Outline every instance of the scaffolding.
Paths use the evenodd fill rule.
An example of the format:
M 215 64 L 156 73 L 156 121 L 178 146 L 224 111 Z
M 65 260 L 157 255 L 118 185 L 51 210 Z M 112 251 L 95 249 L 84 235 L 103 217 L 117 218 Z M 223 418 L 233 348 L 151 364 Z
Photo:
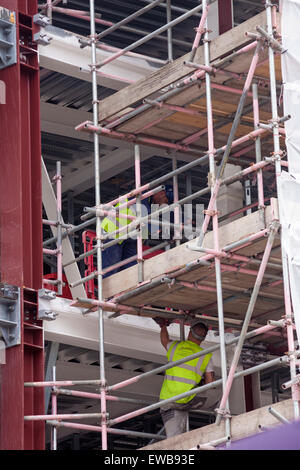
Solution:
M 85 12 L 56 7 L 57 1 L 47 0 L 46 6 L 49 18 L 53 10 L 90 20 L 90 37 L 82 41 L 82 47 L 91 47 L 91 66 L 93 101 L 93 122 L 80 123 L 76 130 L 91 133 L 94 139 L 95 203 L 94 208 L 86 208 L 80 225 L 72 227 L 63 224 L 61 218 L 60 164 L 57 168 L 57 221 L 49 223 L 58 226 L 58 235 L 44 242 L 44 247 L 56 241 L 57 245 L 55 253 L 45 247 L 44 251 L 58 257 L 58 287 L 62 285 L 61 239 L 96 222 L 96 246 L 73 261 L 77 262 L 92 254 L 97 256 L 97 270 L 70 286 L 83 284 L 93 279 L 97 280 L 97 299 L 78 298 L 72 305 L 85 309 L 84 315 L 97 311 L 99 319 L 99 346 L 100 380 L 70 381 L 57 381 L 53 370 L 53 381 L 25 383 L 25 387 L 52 387 L 52 415 L 24 416 L 27 421 L 45 421 L 52 428 L 52 450 L 57 448 L 56 430 L 61 427 L 101 432 L 102 449 L 107 450 L 107 437 L 109 433 L 141 436 L 150 439 L 162 440 L 164 436 L 126 431 L 112 427 L 177 400 L 217 387 L 222 387 L 222 399 L 216 411 L 216 425 L 225 420 L 225 435 L 220 439 L 206 443 L 208 447 L 231 441 L 231 425 L 228 399 L 233 380 L 281 364 L 289 364 L 291 380 L 285 384 L 285 388 L 291 387 L 295 419 L 299 418 L 299 382 L 298 369 L 300 352 L 296 351 L 294 337 L 294 320 L 290 291 L 287 258 L 281 243 L 282 277 L 266 273 L 266 268 L 281 269 L 281 264 L 269 259 L 275 242 L 280 236 L 280 219 L 275 198 L 270 200 L 271 217 L 267 225 L 265 214 L 267 199 L 264 194 L 264 169 L 274 169 L 274 177 L 277 183 L 283 167 L 287 167 L 286 154 L 281 149 L 280 137 L 285 135 L 283 124 L 290 116 L 279 117 L 278 111 L 275 56 L 283 53 L 277 22 L 277 5 L 265 0 L 267 30 L 257 25 L 256 33 L 248 32 L 249 43 L 212 63 L 207 19 L 211 1 L 205 0 L 191 11 L 186 11 L 175 20 L 171 20 L 171 0 L 166 1 L 167 24 L 125 48 L 117 51 L 104 61 L 97 63 L 96 52 L 98 41 L 105 35 L 122 27 L 133 19 L 163 2 L 156 0 L 117 24 L 107 24 L 108 28 L 104 33 L 96 34 L 96 22 L 104 22 L 95 16 L 94 0 L 90 0 L 89 18 Z M 178 322 L 182 326 L 195 316 L 178 308 L 172 310 L 143 305 L 128 304 L 128 300 L 159 286 L 176 286 L 213 293 L 216 297 L 220 343 L 182 360 L 173 362 L 114 385 L 107 385 L 104 362 L 104 312 L 123 313 L 153 317 L 162 317 Z M 98 99 L 97 78 L 101 67 L 125 54 L 132 53 L 133 49 L 165 31 L 168 32 L 168 59 L 172 62 L 172 26 L 202 11 L 189 59 L 184 64 L 192 70 L 189 75 L 164 88 L 157 99 L 145 99 L 141 105 L 110 120 L 100 118 L 101 104 Z M 212 383 L 200 386 L 180 395 L 144 407 L 114 419 L 108 419 L 106 402 L 110 400 L 123 401 L 110 393 L 175 366 L 220 349 L 222 377 Z M 199 257 L 184 266 L 150 281 L 144 277 L 144 255 L 142 245 L 142 227 L 154 220 L 160 225 L 159 216 L 174 210 L 174 238 L 176 246 L 180 244 L 176 236 L 183 226 L 180 222 L 179 207 L 205 194 L 209 194 L 210 198 L 203 222 L 193 241 L 187 245 L 189 249 L 199 252 Z M 143 132 L 164 119 L 164 114 L 140 127 L 139 131 L 133 132 L 117 129 L 148 110 L 163 110 L 194 115 L 199 113 L 183 105 L 166 103 L 201 81 L 205 83 L 207 127 L 175 143 L 159 138 L 147 137 Z M 220 246 L 217 198 L 221 186 L 228 186 L 250 174 L 256 175 L 258 201 L 230 214 L 236 216 L 256 206 L 263 228 L 256 233 L 224 246 Z M 100 186 L 101 163 L 100 158 L 100 135 L 105 135 L 132 142 L 135 159 L 135 188 L 126 194 L 107 203 L 101 203 Z M 225 341 L 222 275 L 224 271 L 247 274 L 255 277 L 254 287 L 248 290 L 249 301 L 239 337 Z M 256 366 L 237 372 L 237 367 L 245 340 L 279 329 L 287 332 L 288 354 Z M 284 285 L 285 314 L 278 321 L 268 320 L 267 324 L 248 331 L 254 309 L 264 278 L 268 278 L 269 286 Z M 226 144 L 215 149 L 212 89 L 240 96 Z M 173 170 L 148 184 L 141 183 L 141 145 L 149 144 L 174 151 Z M 138 286 L 128 292 L 118 294 L 106 301 L 103 291 L 103 276 L 110 270 L 135 260 L 138 265 Z M 178 194 L 178 175 L 204 163 L 209 165 L 209 185 L 180 200 Z M 99 399 L 102 411 L 95 414 L 57 414 L 57 397 L 62 394 Z M 267 124 L 261 122 L 259 109 L 258 84 L 253 82 L 256 68 L 266 61 L 269 65 L 269 75 L 272 117 Z M 137 255 L 106 270 L 102 269 L 102 251 L 134 235 L 137 241 Z M 233 150 L 240 145 L 254 140 L 255 162 L 232 176 L 225 177 L 224 172 Z M 174 202 L 146 216 L 141 215 L 141 201 L 162 190 L 165 182 L 173 178 Z M 200 267 L 214 268 L 216 288 L 177 279 L 183 275 Z M 235 137 L 241 122 L 246 100 L 252 98 L 254 130 L 241 137 Z M 252 51 L 253 55 L 246 77 L 228 70 L 228 64 Z M 125 219 L 127 224 L 113 233 L 105 234 L 101 228 L 102 219 L 108 216 Z M 243 82 L 243 90 L 212 82 L 212 77 L 220 75 L 237 78 Z M 249 246 L 258 241 L 264 242 L 264 249 L 261 257 L 236 254 L 239 249 Z M 273 150 L 268 157 L 262 158 L 261 141 L 272 133 Z M 189 163 L 177 168 L 176 150 L 196 157 Z M 101 390 L 98 394 L 66 389 L 79 385 L 95 385 Z M 208 149 L 204 152 L 191 145 L 202 135 L 207 135 Z M 234 356 L 227 375 L 226 348 L 235 344 Z M 98 426 L 70 422 L 87 418 L 98 418 L 102 423 Z M 203 247 L 210 223 L 213 231 L 213 248 Z M 195 63 L 196 53 L 202 39 L 205 63 Z M 120 211 L 136 204 L 136 216 L 125 215 Z M 280 422 L 288 421 L 277 412 L 269 409 Z M 247 147 L 235 153 L 239 157 L 249 151 Z M 245 268 L 247 264 L 257 265 L 257 270 Z M 62 235 L 62 228 L 68 229 Z M 233 263 L 224 264 L 226 260 Z

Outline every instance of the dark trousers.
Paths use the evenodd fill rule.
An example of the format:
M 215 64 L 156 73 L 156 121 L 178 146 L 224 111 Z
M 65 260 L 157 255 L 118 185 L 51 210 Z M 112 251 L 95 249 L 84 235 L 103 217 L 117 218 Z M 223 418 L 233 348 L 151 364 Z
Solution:
M 102 269 L 107 268 L 119 262 L 124 260 L 137 254 L 137 244 L 136 240 L 130 239 L 126 239 L 121 244 L 117 243 L 117 244 L 108 248 L 102 252 Z M 124 266 L 114 269 L 103 276 L 103 278 L 107 277 L 120 271 L 136 264 L 136 260 L 130 262 Z M 106 242 L 111 241 L 110 239 Z

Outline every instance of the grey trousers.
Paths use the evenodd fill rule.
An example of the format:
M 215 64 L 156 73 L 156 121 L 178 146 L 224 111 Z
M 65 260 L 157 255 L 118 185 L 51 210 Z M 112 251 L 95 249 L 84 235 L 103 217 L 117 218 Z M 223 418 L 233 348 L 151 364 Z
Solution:
M 195 396 L 190 402 L 182 404 L 176 402 L 164 405 L 161 408 L 161 415 L 164 425 L 167 437 L 168 438 L 172 437 L 179 434 L 186 432 L 187 428 L 187 422 L 188 418 L 189 410 L 193 408 L 201 408 L 205 403 L 207 399 L 206 397 L 199 397 Z

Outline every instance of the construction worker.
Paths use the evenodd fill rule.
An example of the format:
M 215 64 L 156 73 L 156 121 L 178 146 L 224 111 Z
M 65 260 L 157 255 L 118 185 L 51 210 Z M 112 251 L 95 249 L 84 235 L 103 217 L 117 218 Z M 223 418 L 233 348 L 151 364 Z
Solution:
M 109 267 L 124 260 L 137 255 L 137 244 L 136 239 L 129 237 L 106 249 L 102 253 L 102 270 Z M 164 204 L 169 204 L 172 200 L 173 194 L 171 186 L 167 186 L 165 189 L 155 194 L 148 200 L 143 201 L 146 213 L 150 214 L 151 210 L 151 204 L 155 204 L 160 206 Z M 130 219 L 116 217 L 113 219 L 108 216 L 103 219 L 101 226 L 104 231 L 108 233 L 113 233 L 119 228 L 127 225 L 132 222 Z M 113 269 L 103 276 L 104 278 L 136 264 L 136 260 L 133 260 L 122 266 Z M 133 216 L 137 215 L 134 209 L 134 204 L 120 210 L 120 213 L 127 215 Z M 119 238 L 118 233 L 114 238 Z M 106 242 L 112 241 L 111 239 L 107 239 Z M 116 208 L 121 204 L 116 204 L 115 208 Z M 149 231 L 151 234 L 151 229 Z
M 165 205 L 173 204 L 173 189 L 171 185 L 165 185 L 164 189 L 148 198 L 148 200 L 144 200 L 143 203 L 147 210 L 148 214 L 154 213 Z M 164 226 L 161 228 L 158 222 L 155 221 L 158 219 L 154 218 L 149 221 L 148 228 L 149 238 L 158 239 L 158 238 L 165 239 L 170 239 L 170 227 Z M 174 221 L 174 214 L 171 210 L 169 213 L 166 213 L 166 222 L 169 220 L 172 224 Z
M 214 374 L 213 369 L 209 364 L 212 354 L 210 353 L 169 369 L 166 370 L 164 380 L 160 394 L 160 400 L 165 400 L 191 390 L 199 385 L 203 377 L 204 383 L 209 383 L 214 381 Z M 208 330 L 207 326 L 202 320 L 197 319 L 192 322 L 188 337 L 186 341 L 170 341 L 169 334 L 167 328 L 169 324 L 168 320 L 160 318 L 154 318 L 161 328 L 160 339 L 163 346 L 167 351 L 167 356 L 168 362 L 173 362 L 189 356 L 203 350 L 200 345 L 205 338 Z M 161 406 L 161 414 L 165 429 L 167 438 L 186 432 L 186 428 L 188 417 L 188 413 L 191 408 L 201 408 L 204 404 L 207 398 L 198 396 L 194 394 L 171 403 Z
M 129 238 L 121 240 L 116 244 L 105 249 L 102 253 L 102 269 L 107 268 L 126 259 L 136 255 L 137 253 L 136 240 L 129 237 Z M 112 218 L 108 216 L 102 220 L 101 227 L 106 233 L 112 233 L 116 231 L 120 228 L 130 224 L 132 220 L 125 218 L 118 217 Z M 103 276 L 104 278 L 129 267 L 135 264 L 137 262 L 134 260 L 123 266 L 113 269 Z M 120 210 L 120 214 L 135 216 L 136 214 L 132 206 L 128 206 Z M 120 234 L 116 234 L 113 238 L 120 238 Z M 107 239 L 106 243 L 110 242 L 113 239 Z M 122 204 L 118 203 L 115 208 Z

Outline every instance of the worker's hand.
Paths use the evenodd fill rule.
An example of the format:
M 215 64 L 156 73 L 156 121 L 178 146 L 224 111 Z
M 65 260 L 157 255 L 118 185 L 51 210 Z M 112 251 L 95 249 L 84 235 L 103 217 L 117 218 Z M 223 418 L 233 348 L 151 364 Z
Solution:
M 153 320 L 161 327 L 165 326 L 169 326 L 170 323 L 168 319 L 163 318 L 159 317 L 154 317 Z

